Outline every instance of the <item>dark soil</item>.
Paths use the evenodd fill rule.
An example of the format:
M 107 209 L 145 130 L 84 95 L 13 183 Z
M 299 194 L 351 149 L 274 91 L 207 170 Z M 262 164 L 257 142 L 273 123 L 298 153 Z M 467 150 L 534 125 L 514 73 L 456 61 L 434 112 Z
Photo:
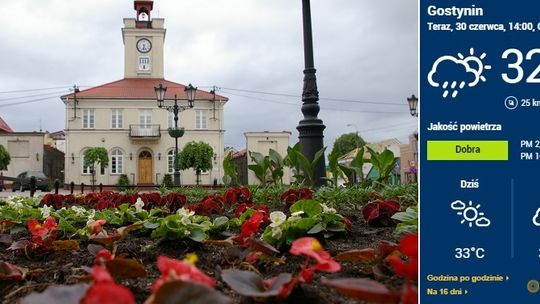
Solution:
M 218 290 L 233 299 L 233 303 L 255 303 L 250 299 L 240 296 L 230 289 L 220 278 L 220 271 L 231 267 L 249 270 L 254 270 L 234 256 L 241 255 L 240 251 L 222 247 L 183 241 L 161 241 L 145 236 L 131 234 L 117 242 L 116 255 L 137 259 L 145 266 L 149 276 L 142 278 L 121 280 L 120 283 L 129 288 L 135 296 L 137 303 L 142 303 L 149 297 L 152 284 L 160 275 L 156 265 L 157 257 L 161 255 L 181 259 L 188 253 L 195 252 L 198 256 L 197 267 L 216 280 Z M 87 249 L 88 243 L 81 243 L 81 248 L 61 256 L 49 255 L 30 259 L 22 252 L 7 251 L 7 246 L 0 242 L 0 262 L 5 261 L 20 267 L 28 268 L 29 273 L 23 282 L 8 282 L 0 281 L 0 298 L 2 304 L 11 304 L 33 292 L 40 292 L 52 285 L 66 285 L 78 283 L 85 277 L 94 260 L 94 256 Z M 373 278 L 373 274 L 358 264 L 343 262 L 341 271 L 333 274 L 317 273 L 312 284 L 302 284 L 296 288 L 288 299 L 281 303 L 307 303 L 311 304 L 334 303 L 358 303 L 358 301 L 342 295 L 336 291 L 319 283 L 321 275 L 329 278 L 346 277 L 366 277 Z M 343 251 L 370 247 L 375 248 L 380 240 L 394 240 L 392 234 L 393 228 L 369 228 L 362 219 L 349 214 L 353 227 L 352 233 L 341 235 L 322 241 L 322 246 L 334 256 Z M 304 259 L 284 252 L 286 262 L 278 265 L 273 262 L 263 262 L 253 265 L 266 279 L 283 272 L 297 273 Z M 395 291 L 401 287 L 402 281 L 394 276 L 376 278 Z M 11 236 L 15 240 L 30 237 L 26 232 Z M 277 303 L 273 298 L 269 303 Z M 60 298 L 57 303 L 63 303 Z

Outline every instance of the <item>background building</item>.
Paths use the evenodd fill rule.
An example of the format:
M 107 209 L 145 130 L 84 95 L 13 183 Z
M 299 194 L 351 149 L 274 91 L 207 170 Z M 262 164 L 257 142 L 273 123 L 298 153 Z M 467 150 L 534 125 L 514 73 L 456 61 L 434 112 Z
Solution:
M 126 174 L 132 184 L 145 185 L 160 184 L 165 174 L 173 174 L 174 139 L 168 135 L 167 128 L 174 127 L 173 114 L 158 108 L 154 88 L 161 84 L 167 88 L 165 106 L 172 106 L 175 96 L 182 105 L 187 105 L 185 85 L 164 79 L 164 58 L 163 49 L 165 38 L 164 18 L 151 18 L 153 1 L 133 1 L 137 18 L 125 18 L 122 36 L 124 44 L 124 78 L 107 84 L 79 91 L 61 97 L 66 107 L 66 131 L 65 182 L 92 184 L 90 168 L 83 166 L 83 154 L 90 147 L 103 147 L 109 152 L 109 166 L 103 170 L 96 171 L 96 182 L 108 185 L 116 184 L 121 174 Z M 213 184 L 215 178 L 219 184 L 222 179 L 222 163 L 224 147 L 223 136 L 223 107 L 228 99 L 212 92 L 197 90 L 194 107 L 179 114 L 178 127 L 185 127 L 185 135 L 179 139 L 179 150 L 189 141 L 202 141 L 208 143 L 214 150 L 213 170 L 202 174 L 201 184 Z M 183 185 L 196 184 L 196 176 L 193 170 L 181 171 L 181 180 Z
M 241 184 L 259 185 L 260 181 L 257 177 L 254 172 L 248 169 L 248 165 L 254 164 L 249 155 L 249 152 L 256 152 L 260 153 L 264 156 L 268 156 L 270 148 L 276 151 L 284 158 L 287 154 L 287 148 L 289 147 L 289 143 L 291 132 L 287 131 L 277 132 L 262 131 L 264 132 L 246 132 L 244 133 L 246 140 L 246 148 L 232 154 L 232 162 L 236 167 L 238 172 L 240 185 Z M 290 184 L 292 175 L 289 167 L 284 168 L 283 183 L 286 184 Z

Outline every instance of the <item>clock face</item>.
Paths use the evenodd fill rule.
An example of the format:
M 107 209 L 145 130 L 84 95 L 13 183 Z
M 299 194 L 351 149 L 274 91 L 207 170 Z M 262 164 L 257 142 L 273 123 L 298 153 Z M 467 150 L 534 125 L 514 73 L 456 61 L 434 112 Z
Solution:
M 150 41 L 148 39 L 144 38 L 138 40 L 136 46 L 138 51 L 142 53 L 148 53 L 151 49 L 152 45 Z

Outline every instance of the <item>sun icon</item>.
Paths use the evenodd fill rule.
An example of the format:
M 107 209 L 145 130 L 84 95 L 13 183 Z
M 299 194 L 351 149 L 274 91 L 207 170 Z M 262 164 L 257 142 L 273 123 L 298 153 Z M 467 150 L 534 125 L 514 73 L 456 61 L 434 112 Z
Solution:
M 483 212 L 479 212 L 478 210 L 481 206 L 482 205 L 478 204 L 474 207 L 472 201 L 469 201 L 468 206 L 462 211 L 457 212 L 458 215 L 462 215 L 464 217 L 463 218 L 460 223 L 463 224 L 466 222 L 468 222 L 469 227 L 472 227 L 474 222 L 481 216 L 485 216 Z
M 486 78 L 482 75 L 484 70 L 488 70 L 492 68 L 492 66 L 490 65 L 484 65 L 483 61 L 482 60 L 486 58 L 487 54 L 486 53 L 482 53 L 479 57 L 475 56 L 475 53 L 474 48 L 470 48 L 469 52 L 469 56 L 465 57 L 463 54 L 459 53 L 457 54 L 458 58 L 462 60 L 468 64 L 472 69 L 476 71 L 476 75 L 478 76 L 478 80 L 481 80 L 482 82 L 486 82 Z

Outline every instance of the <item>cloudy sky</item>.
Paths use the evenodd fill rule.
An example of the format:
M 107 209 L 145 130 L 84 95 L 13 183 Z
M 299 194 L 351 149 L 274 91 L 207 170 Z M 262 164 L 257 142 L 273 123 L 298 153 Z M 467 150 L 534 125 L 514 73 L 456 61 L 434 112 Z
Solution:
M 302 118 L 300 110 L 304 62 L 303 58 L 301 0 L 199 0 L 195 1 L 155 0 L 153 17 L 165 18 L 167 32 L 165 44 L 165 77 L 172 81 L 194 85 L 207 90 L 216 85 L 219 93 L 231 99 L 225 108 L 225 144 L 239 149 L 245 146 L 243 132 L 292 130 L 291 145 L 298 141 L 296 127 Z M 416 128 L 417 122 L 409 113 L 406 97 L 418 93 L 417 58 L 418 41 L 417 28 L 417 7 L 414 1 L 392 0 L 379 1 L 355 0 L 311 0 L 313 27 L 314 53 L 321 107 L 320 117 L 326 126 L 324 144 L 330 147 L 340 134 L 356 131 L 369 142 L 395 137 L 404 142 Z M 75 84 L 83 89 L 123 78 L 123 46 L 121 34 L 124 18 L 135 18 L 132 0 L 67 1 L 63 0 L 0 0 L 2 6 L 0 56 L 0 115 L 15 131 L 60 130 L 65 127 L 65 109 L 59 97 Z

